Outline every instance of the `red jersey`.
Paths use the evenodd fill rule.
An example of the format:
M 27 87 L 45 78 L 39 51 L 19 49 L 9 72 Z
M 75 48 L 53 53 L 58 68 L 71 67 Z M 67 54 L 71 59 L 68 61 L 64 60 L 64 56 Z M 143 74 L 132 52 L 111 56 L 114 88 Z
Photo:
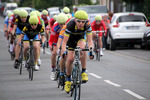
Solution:
M 9 17 L 9 23 L 11 23 L 11 27 L 13 27 L 15 22 L 15 18 L 16 19 L 14 15 L 11 15 L 10 19 Z
M 61 29 L 58 23 L 55 23 L 52 28 L 51 31 L 49 43 L 50 46 L 52 46 L 52 43 L 57 43 L 60 31 L 61 31 Z
M 52 28 L 55 22 L 54 18 L 51 18 L 50 21 L 50 28 Z
M 43 18 L 43 15 L 41 15 L 42 19 L 43 19 L 45 24 L 48 24 L 48 21 L 50 21 L 50 18 L 47 14 L 47 17 Z

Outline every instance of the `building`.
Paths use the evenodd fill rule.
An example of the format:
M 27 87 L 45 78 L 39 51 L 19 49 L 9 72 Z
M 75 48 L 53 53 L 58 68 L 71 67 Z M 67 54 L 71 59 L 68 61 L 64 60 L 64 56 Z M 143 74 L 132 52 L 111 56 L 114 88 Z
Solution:
M 121 12 L 125 12 L 126 11 L 126 7 L 125 3 L 120 0 L 100 0 L 100 5 L 106 5 L 109 11 L 114 13 Z

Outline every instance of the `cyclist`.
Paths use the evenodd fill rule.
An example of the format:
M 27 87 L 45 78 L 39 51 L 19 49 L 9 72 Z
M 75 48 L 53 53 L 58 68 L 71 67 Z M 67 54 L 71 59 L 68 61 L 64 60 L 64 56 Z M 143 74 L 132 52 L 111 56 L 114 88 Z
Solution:
M 62 29 L 65 24 L 68 18 L 67 18 L 66 14 L 62 13 L 60 13 L 57 17 L 56 21 L 58 22 L 54 24 L 52 28 L 49 42 L 50 48 L 50 49 L 52 52 L 51 58 L 51 62 L 52 72 L 50 77 L 52 81 L 53 80 L 55 79 L 55 68 L 56 70 L 55 66 L 56 62 L 57 49 L 56 45 L 59 35 L 61 29 L 61 27 Z M 55 44 L 54 46 L 52 51 L 52 44 L 55 43 Z
M 105 30 L 105 35 L 106 37 L 106 32 L 107 32 L 105 23 L 103 21 L 101 16 L 100 15 L 96 15 L 95 17 L 95 21 L 94 21 L 91 23 L 92 31 L 102 31 L 102 26 L 103 28 L 104 32 Z M 99 37 L 100 51 L 100 55 L 103 56 L 102 47 L 103 47 L 102 44 L 102 39 L 103 33 L 101 32 L 99 32 Z M 92 32 L 93 36 L 93 40 L 95 40 L 96 34 L 96 32 Z
M 37 15 L 39 20 L 39 24 L 43 26 L 44 28 L 44 33 L 45 31 L 45 26 L 44 21 L 41 17 L 41 15 L 39 11 L 35 11 Z M 39 53 L 38 64 L 40 67 L 41 63 L 40 54 L 41 49 L 39 47 Z M 43 36 L 42 39 L 43 41 Z M 45 42 L 45 37 L 44 40 Z
M 50 27 L 48 26 L 47 25 L 46 30 L 49 32 L 47 33 L 51 33 L 51 30 L 53 26 L 56 21 L 57 15 L 54 15 L 53 18 L 50 19 Z
M 40 41 L 39 34 L 43 36 L 43 39 L 44 37 L 44 27 L 42 25 L 38 24 L 39 22 L 39 20 L 37 16 L 31 16 L 29 19 L 29 23 L 31 24 L 26 25 L 23 29 L 21 36 L 22 39 L 23 37 L 24 43 L 23 41 L 24 48 L 23 53 L 24 51 L 24 57 L 26 57 L 27 53 L 28 48 L 29 50 L 29 42 L 25 42 L 25 41 L 29 41 L 29 39 L 33 39 L 34 40 L 33 44 L 35 56 L 35 71 L 38 71 L 39 69 L 39 65 L 38 67 L 37 62 L 39 55 L 39 51 L 40 45 L 39 47 Z M 43 45 L 44 43 L 44 39 L 42 41 Z
M 10 46 L 11 52 L 13 52 L 13 48 L 14 38 L 13 40 L 14 35 L 13 37 L 12 34 L 9 33 L 12 33 L 12 30 L 14 26 L 15 20 L 19 14 L 19 10 L 17 9 L 16 8 L 13 12 L 13 16 L 12 14 L 9 19 L 8 30 L 7 29 L 8 34 L 10 34 L 11 35 L 10 38 Z
M 85 39 L 85 35 L 87 36 L 87 40 L 88 42 L 89 48 L 92 47 L 93 47 L 92 37 L 91 28 L 89 21 L 86 19 L 88 19 L 88 15 L 85 11 L 81 10 L 80 10 L 76 12 L 75 12 L 74 16 L 75 18 L 70 20 L 67 24 L 66 29 L 64 36 L 64 38 L 62 44 L 62 55 L 66 50 L 66 45 L 70 48 L 76 48 L 76 46 L 80 46 L 81 49 L 85 49 L 86 44 Z M 74 56 L 74 51 L 68 51 L 68 55 L 66 64 L 67 76 L 65 84 L 65 91 L 68 92 L 69 92 L 71 88 L 70 89 L 71 85 L 71 73 L 72 69 L 71 65 L 73 64 Z M 83 82 L 87 82 L 88 80 L 88 75 L 86 73 L 86 59 L 87 59 L 86 57 L 87 55 L 85 51 L 83 52 L 83 56 L 80 58 L 82 67 L 82 72 L 81 77 L 82 75 L 82 80 Z M 90 54 L 90 59 L 93 59 L 93 54 L 92 52 L 92 57 Z
M 50 26 L 50 17 L 48 15 L 48 11 L 47 10 L 43 10 L 42 13 L 42 15 L 41 16 L 44 21 L 45 27 L 46 30 L 47 25 L 49 28 Z M 47 49 L 48 47 L 49 35 L 49 31 L 45 30 L 46 36 L 47 42 Z
M 17 33 L 16 31 L 17 38 L 17 42 L 15 50 L 15 59 L 14 68 L 17 69 L 18 69 L 19 65 L 19 59 L 18 61 L 20 50 L 21 46 L 20 48 L 21 39 L 23 38 L 20 37 L 20 33 L 21 34 L 24 27 L 25 26 L 29 24 L 28 20 L 29 20 L 28 12 L 27 11 L 23 9 L 24 10 L 20 10 L 19 15 L 15 20 L 14 26 L 12 32 L 12 34 L 13 36 L 17 27 Z
M 7 30 L 8 27 L 10 15 L 11 17 L 13 14 L 11 11 L 8 15 L 8 16 L 5 17 L 4 24 L 4 36 L 6 36 L 7 42 L 8 43 L 7 46 L 9 46 L 9 35 L 7 31 L 8 29 Z M 11 29 L 12 31 L 12 28 Z

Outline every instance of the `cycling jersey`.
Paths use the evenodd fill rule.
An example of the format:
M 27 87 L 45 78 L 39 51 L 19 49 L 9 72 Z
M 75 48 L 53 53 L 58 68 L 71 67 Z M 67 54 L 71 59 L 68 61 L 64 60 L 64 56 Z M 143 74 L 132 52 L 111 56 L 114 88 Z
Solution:
M 47 14 L 47 18 L 46 16 L 44 19 L 42 14 L 41 17 L 44 21 L 45 26 L 46 26 L 48 25 L 48 21 L 50 21 L 50 18 Z
M 86 35 L 91 35 L 92 34 L 91 30 L 92 31 L 90 23 L 88 20 L 86 21 L 84 26 L 82 26 L 84 27 L 80 29 L 82 30 L 78 30 L 76 26 L 75 19 L 71 19 L 67 24 L 65 34 L 64 35 L 69 37 L 69 39 L 67 43 L 67 44 L 69 47 L 70 48 L 76 48 L 78 42 L 81 40 L 85 41 L 86 37 Z
M 107 32 L 106 27 L 106 26 L 103 20 L 100 21 L 102 22 L 98 25 L 97 26 L 96 21 L 94 21 L 91 23 L 92 31 L 98 31 L 102 31 L 102 26 L 103 28 L 103 29 L 105 32 L 106 33 Z M 100 36 L 102 36 L 102 32 L 100 32 L 99 35 Z
M 24 39 L 22 40 L 27 41 L 30 39 L 39 40 L 40 39 L 38 35 L 40 35 L 38 34 L 44 35 L 44 27 L 42 25 L 38 24 L 36 29 L 32 29 L 30 24 L 28 25 L 26 25 L 23 29 L 22 34 L 24 35 Z
M 15 22 L 15 18 L 16 19 L 14 15 L 11 15 L 10 19 L 9 17 L 9 23 L 11 23 L 11 27 L 13 27 Z
M 50 40 L 49 41 L 49 45 L 52 46 L 52 43 L 57 43 L 60 31 L 61 31 L 61 29 L 58 23 L 55 23 L 52 28 L 51 31 Z
M 21 30 L 23 30 L 24 27 L 29 24 L 29 16 L 27 16 L 26 22 L 22 22 L 21 18 L 20 17 L 19 15 L 16 19 L 14 24 L 18 26 L 17 27 Z
M 8 15 L 7 17 L 6 15 L 4 22 L 6 25 L 7 23 L 7 27 L 8 27 L 9 21 Z
M 59 34 L 59 38 L 62 38 L 63 39 L 64 34 L 66 30 L 66 24 L 61 30 Z M 73 18 L 71 18 L 67 20 L 66 23 L 67 23 Z
M 51 18 L 50 21 L 50 28 L 52 28 L 55 22 L 54 18 Z

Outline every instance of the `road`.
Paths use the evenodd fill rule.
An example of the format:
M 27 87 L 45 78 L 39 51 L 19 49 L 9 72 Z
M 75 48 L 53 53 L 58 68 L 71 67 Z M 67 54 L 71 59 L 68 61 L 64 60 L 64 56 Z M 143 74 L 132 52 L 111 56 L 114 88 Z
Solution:
M 89 81 L 85 84 L 82 84 L 81 95 L 81 100 L 150 100 L 150 51 L 138 49 L 139 48 L 122 48 L 124 49 L 119 49 L 115 51 L 104 51 L 104 55 L 101 59 L 101 61 L 91 60 L 87 59 L 87 72 L 89 77 Z M 24 67 L 23 70 L 23 74 L 19 76 L 19 70 L 14 69 L 13 66 L 14 61 L 11 60 L 7 49 L 7 45 L 6 40 L 3 35 L 3 22 L 4 18 L 0 17 L 0 23 L 1 21 L 0 28 L 0 65 L 0 100 L 72 100 L 72 97 L 71 97 L 59 88 L 58 89 L 55 81 L 51 81 L 49 77 L 51 73 L 50 61 L 51 53 L 49 49 L 46 49 L 46 54 L 41 54 L 42 64 L 39 71 L 34 73 L 34 80 L 30 81 L 28 78 L 28 73 Z

